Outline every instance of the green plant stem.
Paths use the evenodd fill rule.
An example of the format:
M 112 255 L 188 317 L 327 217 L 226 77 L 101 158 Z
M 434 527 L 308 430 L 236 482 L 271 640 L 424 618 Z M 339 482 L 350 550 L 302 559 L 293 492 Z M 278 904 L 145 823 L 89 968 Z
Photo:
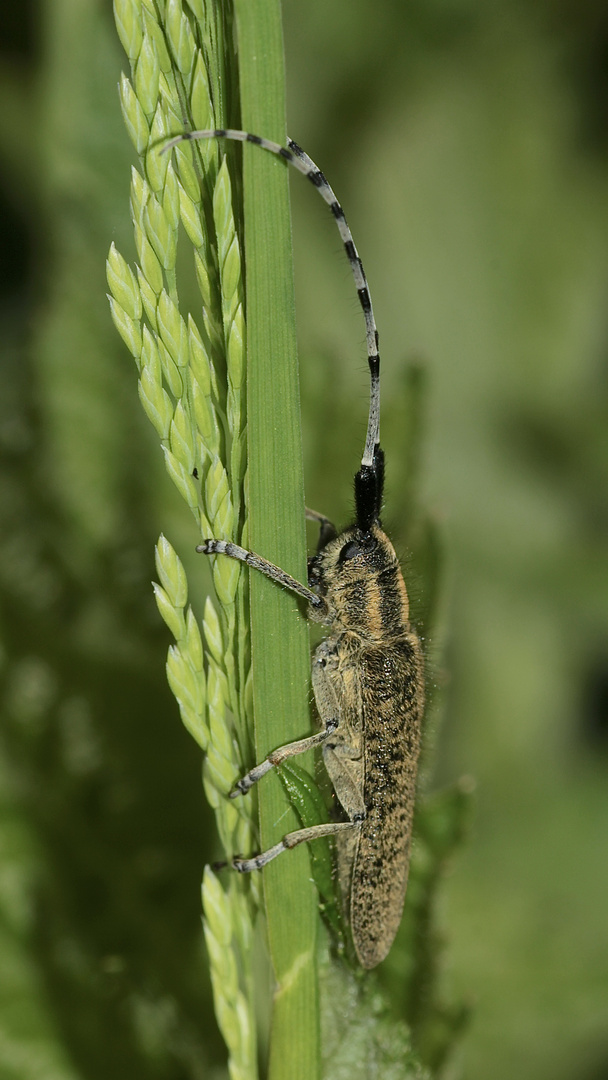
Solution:
M 306 566 L 304 506 L 288 178 L 285 164 L 251 146 L 243 147 L 247 287 L 249 490 L 250 547 L 304 581 Z M 277 983 L 273 1007 L 269 1069 L 270 1080 L 312 1080 L 319 1075 L 319 1026 L 315 956 L 316 952 L 317 900 L 311 881 L 308 850 L 303 845 L 264 869 L 264 894 L 270 952 Z M 275 746 L 305 734 L 310 727 L 308 700 L 310 665 L 307 625 L 293 598 L 257 573 L 251 575 L 251 624 L 257 757 L 259 761 Z M 284 58 L 279 0 L 236 0 L 242 118 L 243 127 L 283 143 L 285 139 Z M 277 778 L 269 776 L 259 790 L 261 844 L 265 848 L 298 824 Z

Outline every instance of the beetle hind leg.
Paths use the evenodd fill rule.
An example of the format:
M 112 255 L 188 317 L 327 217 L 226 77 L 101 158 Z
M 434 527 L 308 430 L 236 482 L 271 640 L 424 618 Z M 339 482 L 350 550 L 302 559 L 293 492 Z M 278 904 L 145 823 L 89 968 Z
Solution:
M 233 858 L 231 866 L 242 873 L 250 872 L 261 869 L 284 851 L 289 850 L 304 842 L 311 842 L 320 838 L 335 835 L 358 828 L 360 823 L 356 821 L 325 823 L 300 829 L 285 835 L 277 844 L 258 855 L 246 859 L 238 857 Z

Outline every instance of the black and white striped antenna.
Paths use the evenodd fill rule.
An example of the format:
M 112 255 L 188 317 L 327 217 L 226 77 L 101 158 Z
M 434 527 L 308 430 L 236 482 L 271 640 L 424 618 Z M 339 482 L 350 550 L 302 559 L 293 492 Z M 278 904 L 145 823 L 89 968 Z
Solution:
M 195 141 L 214 138 L 223 138 L 244 143 L 251 143 L 284 159 L 308 179 L 318 191 L 330 209 L 337 225 L 352 272 L 365 320 L 368 363 L 370 371 L 370 399 L 367 432 L 360 470 L 355 479 L 355 494 L 358 525 L 366 532 L 379 517 L 384 475 L 383 454 L 379 445 L 380 407 L 380 361 L 378 347 L 378 336 L 367 279 L 343 210 L 325 176 L 308 155 L 293 141 L 289 139 L 287 148 L 260 136 L 236 129 L 209 129 L 182 133 L 167 143 L 162 152 L 168 151 L 182 141 Z

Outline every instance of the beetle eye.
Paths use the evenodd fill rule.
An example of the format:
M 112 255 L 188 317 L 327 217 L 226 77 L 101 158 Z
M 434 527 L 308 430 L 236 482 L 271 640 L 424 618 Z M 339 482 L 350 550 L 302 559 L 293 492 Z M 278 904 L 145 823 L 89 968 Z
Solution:
M 342 548 L 339 555 L 338 560 L 338 565 L 361 554 L 364 555 L 375 551 L 378 545 L 377 539 L 370 533 L 360 534 L 360 539 L 348 541 Z
M 344 545 L 340 552 L 338 563 L 342 563 L 352 558 L 363 552 L 363 548 L 355 541 L 350 541 Z

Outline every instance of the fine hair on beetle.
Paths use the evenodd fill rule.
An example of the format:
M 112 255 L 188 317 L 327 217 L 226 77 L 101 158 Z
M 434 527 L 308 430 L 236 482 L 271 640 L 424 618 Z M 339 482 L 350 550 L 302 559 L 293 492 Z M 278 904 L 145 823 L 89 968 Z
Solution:
M 186 132 L 168 142 L 165 151 L 182 141 L 216 138 L 248 143 L 283 158 L 311 182 L 329 207 L 338 228 L 351 269 L 365 321 L 370 387 L 368 423 L 361 463 L 354 480 L 355 523 L 340 532 L 325 514 L 307 509 L 306 516 L 320 526 L 317 553 L 308 561 L 308 581 L 305 585 L 259 555 L 227 540 L 207 538 L 196 548 L 200 553 L 236 558 L 307 601 L 309 620 L 322 624 L 329 631 L 312 654 L 312 684 L 321 730 L 277 748 L 239 780 L 230 798 L 242 797 L 275 766 L 314 747 L 318 747 L 345 819 L 301 828 L 280 838 L 272 847 L 254 856 L 232 858 L 232 866 L 241 873 L 259 870 L 288 849 L 324 836 L 335 836 L 339 885 L 356 955 L 363 968 L 372 969 L 386 957 L 399 927 L 407 885 L 424 696 L 424 664 L 419 638 L 409 621 L 409 599 L 398 559 L 380 521 L 384 484 L 384 455 L 380 445 L 380 363 L 377 331 L 367 279 L 344 212 L 326 178 L 311 159 L 293 140 L 285 147 L 257 135 L 231 128 Z

